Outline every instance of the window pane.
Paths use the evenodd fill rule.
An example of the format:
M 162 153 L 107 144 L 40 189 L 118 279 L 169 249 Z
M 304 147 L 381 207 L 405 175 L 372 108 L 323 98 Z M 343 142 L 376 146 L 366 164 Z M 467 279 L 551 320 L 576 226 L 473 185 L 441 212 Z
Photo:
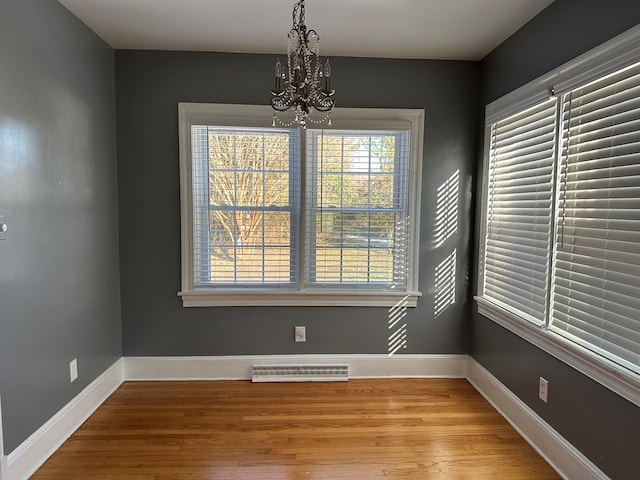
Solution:
M 291 173 L 290 145 L 298 140 L 296 132 L 279 129 L 270 130 L 241 128 L 193 126 L 193 174 L 195 178 L 194 203 L 206 198 L 209 204 L 203 212 L 208 218 L 201 223 L 201 216 L 195 215 L 196 231 L 201 233 L 195 237 L 196 258 L 202 258 L 200 262 L 196 261 L 196 276 L 203 284 L 230 283 L 290 283 L 294 281 L 295 265 L 291 226 L 294 209 L 291 204 L 297 190 L 290 187 Z M 206 132 L 206 145 L 200 140 Z M 205 148 L 196 149 L 196 142 Z
M 316 216 L 316 230 L 315 242 L 318 247 L 327 247 L 368 248 L 372 247 L 390 249 L 394 247 L 394 238 L 396 215 L 392 213 L 365 213 L 330 211 L 317 211 Z
M 344 135 L 325 132 L 317 138 L 317 153 L 320 163 L 317 168 L 323 173 L 316 177 L 317 189 L 322 206 L 357 207 L 379 207 L 392 208 L 394 204 L 395 146 L 396 137 L 388 135 L 378 135 L 374 136 L 359 134 Z
M 408 200 L 408 167 L 409 157 L 408 132 L 328 131 L 310 131 L 307 136 L 309 165 L 308 176 L 307 236 L 311 241 L 307 249 L 309 262 L 308 279 L 309 284 L 346 283 L 364 286 L 374 284 L 392 285 L 405 282 L 406 271 L 403 267 L 406 260 L 406 235 L 399 235 L 399 226 L 406 227 Z

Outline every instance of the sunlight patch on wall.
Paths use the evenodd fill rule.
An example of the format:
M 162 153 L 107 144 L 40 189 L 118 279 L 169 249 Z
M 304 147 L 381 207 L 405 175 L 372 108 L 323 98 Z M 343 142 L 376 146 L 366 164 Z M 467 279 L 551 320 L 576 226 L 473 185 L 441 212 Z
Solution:
M 450 255 L 435 268 L 435 298 L 434 302 L 435 318 L 439 317 L 449 306 L 455 303 L 456 271 L 456 259 L 457 253 L 455 248 Z
M 34 151 L 37 147 L 35 135 L 30 126 L 27 124 L 11 118 L 2 118 L 0 121 L 0 171 L 4 175 L 19 171 L 25 168 L 27 163 L 31 161 L 38 153 Z
M 388 328 L 390 331 L 388 343 L 388 348 L 389 356 L 393 355 L 401 349 L 406 348 L 407 344 L 407 323 L 402 323 L 402 321 L 407 314 L 407 307 L 409 296 L 405 296 L 392 307 L 389 309 L 388 322 Z
M 436 215 L 434 233 L 434 240 L 436 248 L 440 247 L 450 238 L 457 233 L 460 173 L 458 168 L 437 190 L 436 197 Z
M 392 307 L 388 310 L 388 327 L 389 331 L 388 344 L 388 352 L 390 356 L 407 347 L 407 323 L 400 323 L 407 314 L 407 308 L 409 296 L 407 295 L 400 300 Z M 409 217 L 396 221 L 395 231 L 394 267 L 394 279 L 392 289 L 398 286 L 405 286 L 408 269 L 408 259 Z

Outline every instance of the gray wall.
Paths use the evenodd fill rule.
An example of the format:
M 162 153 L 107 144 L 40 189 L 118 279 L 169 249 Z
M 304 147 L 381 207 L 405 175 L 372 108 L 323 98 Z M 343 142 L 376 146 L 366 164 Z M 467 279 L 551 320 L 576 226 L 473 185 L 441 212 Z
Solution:
M 9 453 L 77 394 L 121 355 L 115 145 L 114 69 L 113 51 L 56 1 L 47 0 L 1 0 L 0 5 L 0 215 L 4 215 L 9 228 L 5 240 L 0 240 L 0 391 L 4 424 L 5 453 Z M 79 361 L 79 379 L 71 385 L 69 379 L 69 363 L 74 357 Z
M 121 275 L 122 292 L 123 346 L 126 355 L 204 355 L 338 353 L 352 354 L 387 353 L 387 311 L 382 308 L 303 308 L 247 307 L 183 308 L 176 294 L 180 289 L 180 231 L 177 102 L 268 104 L 275 57 L 265 55 L 132 51 L 116 51 L 116 79 Z M 408 347 L 403 353 L 467 353 L 468 344 L 467 261 L 469 245 L 471 177 L 475 168 L 479 70 L 479 63 L 337 58 L 332 59 L 337 103 L 345 107 L 381 107 L 422 108 L 426 109 L 425 148 L 423 166 L 420 265 L 420 289 L 424 294 L 416 309 L 411 309 L 408 316 Z M 458 235 L 439 249 L 432 248 L 436 189 L 458 168 L 462 179 Z M 457 303 L 434 319 L 434 269 L 455 247 L 458 254 Z M 293 326 L 307 325 L 307 343 L 297 344 L 293 342 Z
M 471 355 L 613 479 L 636 479 L 640 470 L 638 450 L 640 443 L 640 409 L 571 368 L 487 319 L 474 312 L 471 333 Z M 621 1 L 583 0 L 557 0 L 482 61 L 483 99 L 485 104 L 532 80 L 637 24 L 640 20 L 640 3 L 636 0 Z M 539 375 L 550 380 L 548 405 L 538 400 L 537 392 Z M 476 240 L 473 254 L 477 259 L 478 245 Z M 476 218 L 480 218 L 480 211 L 476 208 Z M 482 179 L 480 166 L 477 179 Z M 479 226 L 476 221 L 476 236 Z
M 176 293 L 180 287 L 179 205 L 176 108 L 179 101 L 266 104 L 273 62 L 270 56 L 165 52 L 116 52 L 118 151 L 118 200 L 120 204 L 120 256 L 118 252 L 114 115 L 114 53 L 56 1 L 45 0 L 1 0 L 0 7 L 0 210 L 10 228 L 0 246 L 0 377 L 6 453 L 11 451 L 122 354 L 121 338 L 127 355 L 203 355 L 313 353 L 386 353 L 386 311 L 378 308 L 182 308 Z M 340 106 L 426 108 L 420 267 L 420 289 L 426 294 L 408 316 L 408 353 L 466 353 L 469 309 L 467 286 L 471 178 L 476 171 L 479 78 L 477 63 L 335 58 L 334 81 Z M 640 416 L 636 407 L 481 316 L 473 314 L 471 354 L 613 478 L 635 478 L 640 465 L 636 452 L 640 439 Z M 640 6 L 637 1 L 558 0 L 491 54 L 482 62 L 483 98 L 487 103 L 639 22 Z M 432 247 L 436 188 L 458 168 L 462 176 L 458 235 L 438 250 Z M 433 268 L 455 248 L 458 252 L 457 302 L 441 316 L 433 318 Z M 550 404 L 541 404 L 535 395 L 540 374 L 551 380 Z M 308 343 L 294 344 L 291 328 L 298 323 L 308 326 Z M 80 380 L 69 384 L 67 363 L 76 356 L 79 360 Z M 119 258 L 121 271 L 123 332 L 120 328 Z

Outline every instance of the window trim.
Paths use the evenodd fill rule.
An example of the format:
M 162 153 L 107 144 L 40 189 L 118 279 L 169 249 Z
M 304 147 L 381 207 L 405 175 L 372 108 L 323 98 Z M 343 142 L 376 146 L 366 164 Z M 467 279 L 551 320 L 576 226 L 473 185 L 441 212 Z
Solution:
M 264 127 L 271 124 L 273 112 L 270 106 L 202 103 L 178 103 L 181 227 L 181 291 L 177 293 L 182 299 L 183 307 L 232 306 L 368 306 L 391 307 L 406 299 L 407 307 L 415 307 L 421 294 L 418 290 L 419 230 L 421 173 L 423 153 L 424 109 L 391 109 L 335 108 L 332 114 L 332 126 L 323 128 L 342 130 L 380 130 L 409 129 L 411 136 L 409 200 L 409 210 L 412 220 L 409 224 L 410 246 L 407 253 L 407 263 L 414 266 L 407 279 L 407 289 L 402 291 L 384 290 L 373 291 L 333 288 L 319 288 L 312 291 L 290 290 L 279 287 L 260 286 L 234 287 L 196 287 L 194 283 L 193 258 L 193 201 L 191 151 L 191 125 L 213 123 L 220 125 L 251 127 Z
M 518 112 L 542 102 L 551 95 L 560 95 L 636 62 L 640 60 L 640 26 L 636 26 L 618 36 L 485 106 L 485 129 L 483 158 L 482 203 L 479 245 L 477 294 L 474 298 L 479 313 L 606 387 L 636 405 L 640 407 L 640 376 L 629 370 L 574 343 L 562 336 L 552 332 L 544 325 L 540 326 L 535 325 L 489 301 L 482 297 L 482 290 L 484 282 L 483 245 L 486 236 L 488 173 L 491 125 Z

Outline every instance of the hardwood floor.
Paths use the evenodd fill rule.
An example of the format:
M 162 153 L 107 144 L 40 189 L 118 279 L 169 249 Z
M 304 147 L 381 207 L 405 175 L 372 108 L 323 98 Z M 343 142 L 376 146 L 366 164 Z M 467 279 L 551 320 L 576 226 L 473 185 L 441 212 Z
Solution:
M 108 480 L 113 479 L 132 480 L 325 479 L 329 480 L 392 479 L 559 479 L 558 475 L 464 379 L 395 379 L 391 380 L 351 380 L 345 383 L 252 383 L 248 381 L 199 382 L 125 382 L 31 478 L 38 480 Z

